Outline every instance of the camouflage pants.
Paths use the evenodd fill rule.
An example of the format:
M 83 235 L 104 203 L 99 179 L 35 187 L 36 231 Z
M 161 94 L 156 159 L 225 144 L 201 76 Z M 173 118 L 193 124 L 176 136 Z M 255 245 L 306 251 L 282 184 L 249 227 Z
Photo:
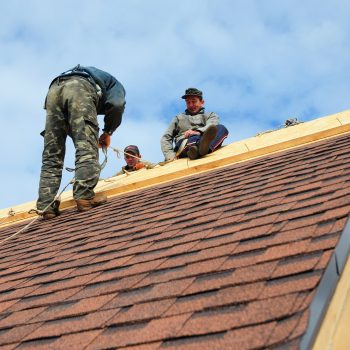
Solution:
M 89 199 L 95 196 L 94 189 L 98 181 L 100 172 L 100 166 L 98 160 L 98 134 L 99 132 L 96 107 L 98 103 L 98 96 L 95 88 L 86 79 L 75 76 L 56 81 L 52 84 L 48 92 L 46 100 L 46 108 L 47 112 L 44 141 L 44 148 L 42 158 L 42 164 L 39 188 L 39 197 L 37 201 L 37 208 L 42 211 L 53 200 L 59 189 L 61 181 L 65 152 L 65 145 L 68 134 L 72 139 L 76 150 L 75 157 L 75 181 L 73 187 L 73 197 L 76 199 Z

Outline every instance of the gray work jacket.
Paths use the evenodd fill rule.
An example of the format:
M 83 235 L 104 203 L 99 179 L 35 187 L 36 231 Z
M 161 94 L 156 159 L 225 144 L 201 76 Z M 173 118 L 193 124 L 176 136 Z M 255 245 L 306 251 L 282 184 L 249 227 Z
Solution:
M 165 160 L 170 160 L 175 157 L 174 146 L 173 144 L 176 143 L 185 138 L 184 134 L 188 129 L 200 131 L 202 133 L 207 129 L 209 125 L 219 125 L 219 119 L 218 115 L 213 112 L 206 114 L 203 107 L 196 115 L 191 115 L 186 113 L 181 113 L 174 117 L 165 133 L 164 134 L 161 139 L 161 148 L 165 158 Z

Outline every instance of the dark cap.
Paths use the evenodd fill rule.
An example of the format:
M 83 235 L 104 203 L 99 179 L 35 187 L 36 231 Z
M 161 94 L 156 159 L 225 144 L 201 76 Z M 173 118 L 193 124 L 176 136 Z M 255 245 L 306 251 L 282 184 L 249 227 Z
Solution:
M 130 145 L 125 147 L 124 152 L 135 154 L 135 155 L 140 156 L 140 152 L 137 146 L 135 145 Z
M 185 95 L 182 96 L 182 99 L 185 99 L 190 96 L 196 96 L 200 98 L 201 99 L 203 98 L 203 94 L 202 91 L 199 90 L 195 88 L 188 88 L 187 90 L 186 88 Z

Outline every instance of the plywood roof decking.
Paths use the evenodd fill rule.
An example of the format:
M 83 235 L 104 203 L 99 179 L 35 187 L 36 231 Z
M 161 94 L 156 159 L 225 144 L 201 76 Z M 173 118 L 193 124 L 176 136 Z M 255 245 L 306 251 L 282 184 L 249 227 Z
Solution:
M 294 147 L 298 146 L 344 133 L 350 132 L 350 110 L 339 113 L 321 118 L 287 128 L 283 128 L 270 133 L 264 133 L 258 136 L 247 139 L 227 145 L 218 151 L 203 158 L 193 161 L 187 161 L 187 159 L 182 159 L 151 170 L 143 170 L 133 173 L 129 176 L 124 175 L 100 181 L 96 188 L 96 192 L 105 192 L 108 196 L 117 195 L 138 189 L 156 185 L 179 178 L 239 162 L 244 161 Z M 32 217 L 36 214 L 28 214 L 29 210 L 35 208 L 35 201 L 26 203 L 10 208 L 0 210 L 0 227 L 11 223 Z M 62 196 L 61 209 L 70 207 L 75 205 L 71 191 L 67 191 Z M 13 215 L 9 215 L 10 211 Z
M 348 190 L 350 179 L 350 135 L 343 135 L 302 147 L 170 182 L 111 198 L 106 205 L 81 214 L 72 209 L 65 210 L 61 217 L 45 222 L 36 222 L 29 230 L 0 247 L 0 349 L 64 349 L 69 346 L 73 349 L 200 349 L 297 348 L 308 325 L 309 308 L 316 289 L 347 220 L 350 210 L 350 195 Z M 25 224 L 18 224 L 0 229 L 1 240 Z

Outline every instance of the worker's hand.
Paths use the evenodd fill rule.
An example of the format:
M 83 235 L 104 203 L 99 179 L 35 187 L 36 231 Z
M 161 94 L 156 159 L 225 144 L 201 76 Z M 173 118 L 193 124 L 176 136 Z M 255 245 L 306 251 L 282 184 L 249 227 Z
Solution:
M 193 135 L 198 135 L 202 134 L 198 131 L 189 129 L 190 130 L 187 130 L 184 134 L 185 137 L 188 138 Z
M 136 163 L 134 167 L 135 170 L 139 170 L 145 167 L 145 165 L 143 163 L 139 162 L 140 163 Z
M 100 137 L 99 138 L 99 148 L 108 148 L 110 145 L 110 135 L 106 133 L 102 133 Z

